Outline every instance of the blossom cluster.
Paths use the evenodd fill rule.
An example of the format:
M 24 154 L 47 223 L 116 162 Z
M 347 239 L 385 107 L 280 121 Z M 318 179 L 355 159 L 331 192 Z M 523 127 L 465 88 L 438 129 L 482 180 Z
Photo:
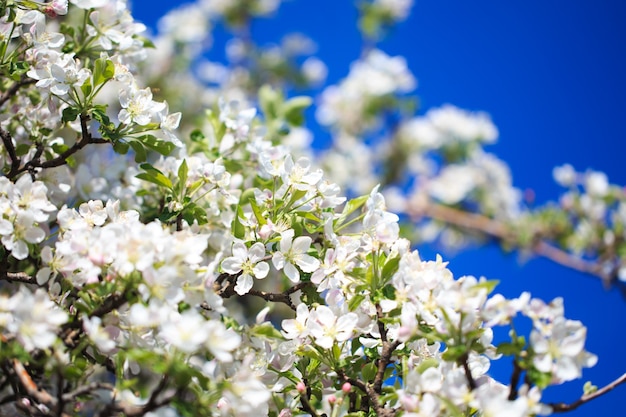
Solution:
M 350 199 L 343 196 L 339 162 L 328 175 L 305 150 L 304 112 L 312 100 L 301 96 L 287 99 L 270 85 L 257 91 L 255 81 L 271 82 L 283 65 L 308 48 L 306 38 L 288 38 L 280 48 L 260 52 L 253 64 L 240 62 L 253 47 L 242 40 L 230 45 L 233 67 L 219 84 L 225 97 L 214 99 L 215 85 L 198 89 L 199 104 L 209 108 L 197 115 L 196 130 L 181 125 L 181 113 L 168 111 L 190 88 L 162 99 L 144 81 L 167 74 L 168 66 L 141 75 L 142 60 L 163 53 L 165 62 L 177 50 L 186 70 L 208 38 L 211 24 L 219 19 L 238 29 L 276 10 L 281 1 L 198 1 L 178 8 L 161 21 L 162 38 L 155 38 L 156 50 L 148 53 L 143 25 L 133 20 L 125 1 L 83 0 L 40 2 L 18 0 L 1 6 L 4 55 L 0 67 L 4 78 L 0 100 L 3 174 L 0 178 L 0 360 L 0 413 L 10 415 L 256 416 L 323 415 L 486 415 L 531 416 L 550 413 L 557 406 L 541 402 L 545 388 L 578 378 L 598 360 L 585 349 L 586 327 L 565 317 L 561 298 L 547 304 L 524 293 L 514 300 L 493 292 L 497 282 L 471 276 L 455 277 L 441 257 L 425 261 L 401 233 L 400 216 L 391 211 L 383 188 L 370 182 L 375 172 L 360 174 L 363 195 Z M 447 106 L 400 124 L 394 133 L 401 154 L 415 162 L 416 190 L 411 198 L 457 205 L 475 198 L 482 210 L 508 218 L 516 216 L 517 194 L 503 165 L 480 147 L 495 140 L 498 132 L 486 116 Z M 346 80 L 324 91 L 317 116 L 337 134 L 346 157 L 357 157 L 350 147 L 385 127 L 384 112 L 394 112 L 416 85 L 404 61 L 374 48 L 353 66 Z M 572 187 L 572 207 L 595 213 L 613 191 L 601 174 L 587 173 L 582 196 L 576 195 L 578 176 L 565 166 L 555 173 L 559 182 Z M 373 1 L 364 5 L 364 21 L 375 19 L 375 27 L 405 18 L 412 1 Z M 492 362 L 505 359 L 515 365 L 510 381 L 500 382 L 488 374 Z M 290 81 L 318 79 L 323 67 L 306 60 Z M 528 339 L 514 331 L 518 317 L 532 322 Z M 437 151 L 447 156 L 437 168 L 428 163 L 426 154 Z M 510 327 L 509 337 L 499 341 L 495 335 L 498 327 Z M 394 149 L 381 147 L 371 160 L 392 154 Z M 363 154 L 356 168 L 365 172 Z

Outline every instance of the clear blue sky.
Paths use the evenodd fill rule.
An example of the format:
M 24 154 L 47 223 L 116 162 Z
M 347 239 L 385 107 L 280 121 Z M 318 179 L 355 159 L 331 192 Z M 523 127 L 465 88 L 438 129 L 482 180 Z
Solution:
M 559 190 L 551 178 L 552 167 L 567 162 L 579 170 L 592 168 L 606 172 L 613 183 L 626 184 L 624 112 L 626 108 L 626 3 L 622 0 L 537 0 L 515 1 L 491 0 L 417 0 L 411 18 L 400 25 L 382 47 L 389 55 L 404 54 L 419 83 L 418 92 L 423 110 L 446 103 L 473 110 L 483 110 L 490 113 L 500 132 L 500 142 L 489 149 L 510 164 L 516 187 L 534 189 L 539 202 L 555 199 Z M 584 321 L 588 328 L 587 349 L 600 357 L 596 367 L 586 371 L 583 380 L 547 392 L 550 399 L 571 402 L 581 394 L 583 382 L 589 379 L 599 387 L 626 372 L 626 330 L 626 302 L 617 291 L 605 291 L 597 281 L 542 260 L 532 260 L 520 266 L 515 255 L 503 256 L 495 247 L 462 253 L 453 257 L 450 266 L 455 275 L 472 274 L 502 280 L 499 291 L 512 298 L 525 289 L 546 300 L 563 295 L 567 317 Z M 253 28 L 253 35 L 265 41 L 276 41 L 287 31 L 305 32 L 319 43 L 319 56 L 329 65 L 329 79 L 333 82 L 345 76 L 349 65 L 360 53 L 360 40 L 354 24 L 356 13 L 351 0 L 292 0 L 283 5 L 276 20 L 261 22 Z M 569 416 L 618 415 L 624 406 L 620 398 L 626 397 L 626 385 L 581 408 Z M 135 16 L 149 25 L 173 3 L 135 0 Z M 495 369 L 498 376 L 507 370 Z

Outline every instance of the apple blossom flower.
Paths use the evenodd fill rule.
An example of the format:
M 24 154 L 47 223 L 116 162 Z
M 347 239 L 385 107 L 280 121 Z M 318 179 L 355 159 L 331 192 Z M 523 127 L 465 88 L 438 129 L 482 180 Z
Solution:
M 235 242 L 232 249 L 233 256 L 224 259 L 221 265 L 224 272 L 234 275 L 241 272 L 241 274 L 237 279 L 235 290 L 239 295 L 243 295 L 249 292 L 253 285 L 253 278 L 262 279 L 268 275 L 269 271 L 269 266 L 267 262 L 263 261 L 265 257 L 265 248 L 263 244 L 259 242 L 254 243 L 248 250 L 243 242 Z
M 310 273 L 319 268 L 320 261 L 316 258 L 307 254 L 312 242 L 311 238 L 307 236 L 301 236 L 294 238 L 295 231 L 292 228 L 281 233 L 281 238 L 279 246 L 279 251 L 275 252 L 272 258 L 272 262 L 276 269 L 280 270 L 284 269 L 285 274 L 292 282 L 296 283 L 300 281 L 300 273 L 295 265 L 297 265 L 303 272 Z
M 344 342 L 351 338 L 358 321 L 358 315 L 352 312 L 347 313 L 337 317 L 333 311 L 327 306 L 322 305 L 318 307 L 311 312 L 307 321 L 307 326 L 311 336 L 314 340 L 316 344 L 325 349 L 330 349 L 336 342 Z
M 122 108 L 118 115 L 120 122 L 128 125 L 134 122 L 141 126 L 145 126 L 151 122 L 153 113 L 160 111 L 164 107 L 164 103 L 157 103 L 152 100 L 152 93 L 150 88 L 138 89 L 135 85 L 121 90 L 119 96 L 120 104 Z

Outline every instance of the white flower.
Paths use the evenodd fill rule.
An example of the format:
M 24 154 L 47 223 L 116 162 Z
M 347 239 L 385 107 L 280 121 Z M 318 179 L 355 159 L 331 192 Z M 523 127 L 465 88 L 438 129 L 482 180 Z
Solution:
M 264 278 L 268 275 L 269 269 L 268 263 L 263 260 L 265 256 L 265 248 L 262 243 L 256 242 L 248 250 L 243 242 L 236 242 L 233 246 L 232 250 L 233 256 L 227 258 L 222 261 L 222 268 L 226 273 L 235 274 L 241 273 L 237 280 L 235 290 L 239 295 L 243 295 L 249 292 L 253 285 L 253 277 L 260 279 Z
M 186 353 L 193 353 L 200 349 L 204 343 L 209 339 L 209 330 L 206 325 L 206 320 L 198 313 L 194 310 L 188 310 L 181 314 L 173 313 L 168 321 L 161 324 L 160 335 L 163 339 L 175 347 Z
M 152 113 L 156 111 L 160 111 L 165 104 L 157 103 L 152 100 L 152 93 L 150 88 L 138 89 L 134 86 L 121 90 L 119 96 L 120 104 L 122 108 L 119 113 L 118 117 L 121 122 L 127 124 L 136 123 L 139 125 L 144 126 L 151 123 Z
M 283 335 L 288 339 L 304 338 L 309 334 L 308 329 L 306 324 L 309 316 L 309 311 L 307 306 L 304 302 L 298 305 L 296 312 L 296 319 L 287 319 L 282 321 Z
M 322 305 L 313 310 L 308 318 L 307 325 L 311 336 L 315 339 L 315 343 L 321 347 L 329 350 L 336 342 L 344 342 L 351 338 L 358 321 L 358 315 L 352 312 L 345 314 L 338 318 L 330 308 Z
M 83 327 L 89 338 L 96 346 L 100 352 L 105 353 L 111 352 L 116 346 L 115 341 L 111 339 L 110 334 L 101 326 L 102 322 L 101 318 L 95 316 L 90 318 L 84 315 L 83 320 Z
M 174 132 L 178 127 L 180 123 L 182 115 L 180 112 L 174 113 L 169 114 L 169 108 L 167 102 L 163 102 L 164 105 L 162 109 L 156 113 L 157 120 L 159 121 L 159 126 L 169 141 L 179 147 L 182 146 L 182 142 L 180 140 L 175 134 Z
M 66 312 L 62 310 L 52 301 L 44 290 L 39 289 L 33 294 L 26 287 L 21 286 L 18 292 L 11 297 L 13 302 L 8 304 L 12 309 L 13 320 L 8 327 L 9 331 L 15 334 L 26 350 L 30 351 L 36 348 L 41 349 L 45 349 L 51 346 L 57 339 L 57 334 L 60 325 L 67 322 L 68 316 Z
M 555 318 L 552 324 L 545 327 L 540 331 L 535 329 L 531 331 L 530 340 L 534 353 L 533 364 L 537 369 L 543 372 L 552 372 L 553 383 L 563 383 L 580 377 L 582 368 L 594 366 L 597 361 L 596 356 L 584 351 L 584 346 L 586 335 L 586 329 L 580 321 L 568 320 L 560 316 Z
M 273 265 L 279 270 L 283 269 L 288 278 L 295 283 L 300 282 L 300 273 L 295 265 L 299 266 L 303 272 L 311 273 L 318 269 L 320 265 L 320 261 L 306 253 L 309 249 L 312 242 L 311 238 L 307 236 L 300 236 L 294 239 L 294 232 L 293 228 L 281 233 L 280 247 L 280 251 L 274 253 L 272 260 Z

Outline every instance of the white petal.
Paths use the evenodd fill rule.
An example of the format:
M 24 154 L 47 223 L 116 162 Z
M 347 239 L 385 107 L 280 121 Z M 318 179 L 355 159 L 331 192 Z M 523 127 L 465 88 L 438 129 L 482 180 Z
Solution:
M 312 256 L 304 254 L 298 257 L 296 261 L 297 265 L 305 272 L 310 273 L 316 271 L 320 265 L 320 261 Z
M 300 281 L 300 274 L 297 268 L 290 263 L 286 263 L 285 268 L 284 266 L 284 271 L 287 276 L 292 282 L 296 283 Z
M 251 276 L 247 274 L 243 274 L 237 278 L 237 283 L 234 289 L 239 295 L 243 295 L 247 294 L 252 287 L 253 285 L 253 280 Z
M 256 278 L 261 279 L 265 278 L 268 275 L 269 271 L 269 265 L 265 262 L 259 262 L 253 269 L 253 271 Z

